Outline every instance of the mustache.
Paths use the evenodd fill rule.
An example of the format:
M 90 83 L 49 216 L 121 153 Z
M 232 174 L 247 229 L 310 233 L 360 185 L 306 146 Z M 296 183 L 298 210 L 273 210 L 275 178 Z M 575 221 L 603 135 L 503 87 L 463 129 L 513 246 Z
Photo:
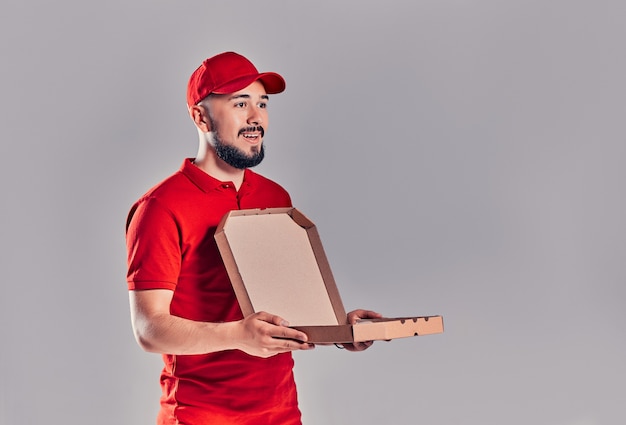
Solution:
M 239 130 L 238 134 L 239 136 L 247 132 L 260 132 L 262 138 L 264 135 L 264 128 L 261 126 L 249 126 L 251 127 L 246 127 Z

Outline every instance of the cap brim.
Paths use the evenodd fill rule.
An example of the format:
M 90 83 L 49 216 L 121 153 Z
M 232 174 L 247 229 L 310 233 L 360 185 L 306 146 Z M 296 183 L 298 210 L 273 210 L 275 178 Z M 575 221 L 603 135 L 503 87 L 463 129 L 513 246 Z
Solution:
M 240 77 L 231 81 L 213 90 L 212 93 L 219 94 L 227 94 L 236 92 L 247 87 L 255 81 L 260 81 L 263 85 L 268 95 L 269 94 L 275 94 L 283 92 L 286 86 L 285 80 L 279 74 L 271 72 L 267 72 L 265 73 L 256 74 Z

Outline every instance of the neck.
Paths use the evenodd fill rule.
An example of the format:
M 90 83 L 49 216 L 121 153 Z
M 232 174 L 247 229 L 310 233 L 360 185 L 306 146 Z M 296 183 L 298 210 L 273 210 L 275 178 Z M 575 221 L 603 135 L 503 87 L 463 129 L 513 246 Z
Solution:
M 227 182 L 228 181 L 232 182 L 238 191 L 244 179 L 244 170 L 233 167 L 218 157 L 214 149 L 205 136 L 201 135 L 199 143 L 199 148 L 194 163 L 196 166 L 211 176 L 221 181 Z

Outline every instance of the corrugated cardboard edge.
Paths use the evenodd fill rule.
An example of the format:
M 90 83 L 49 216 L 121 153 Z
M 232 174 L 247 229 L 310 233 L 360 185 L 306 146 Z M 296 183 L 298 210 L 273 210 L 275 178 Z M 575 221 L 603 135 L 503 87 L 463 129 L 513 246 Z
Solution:
M 422 316 L 418 317 L 394 318 L 387 318 L 368 320 L 352 325 L 324 326 L 299 326 L 293 327 L 307 334 L 308 342 L 313 343 L 344 343 L 395 339 L 408 337 L 429 335 L 434 334 L 443 333 L 444 329 L 442 316 Z

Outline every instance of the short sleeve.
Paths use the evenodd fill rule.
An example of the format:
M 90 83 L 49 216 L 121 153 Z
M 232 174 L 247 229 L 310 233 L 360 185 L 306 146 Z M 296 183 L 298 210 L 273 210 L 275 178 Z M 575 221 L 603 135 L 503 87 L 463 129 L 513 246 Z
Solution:
M 126 236 L 128 269 L 127 274 L 128 290 L 157 289 L 169 289 L 174 290 L 180 273 L 181 261 L 180 235 L 179 227 L 173 214 L 154 198 L 148 197 L 140 200 L 132 207 L 127 220 Z

